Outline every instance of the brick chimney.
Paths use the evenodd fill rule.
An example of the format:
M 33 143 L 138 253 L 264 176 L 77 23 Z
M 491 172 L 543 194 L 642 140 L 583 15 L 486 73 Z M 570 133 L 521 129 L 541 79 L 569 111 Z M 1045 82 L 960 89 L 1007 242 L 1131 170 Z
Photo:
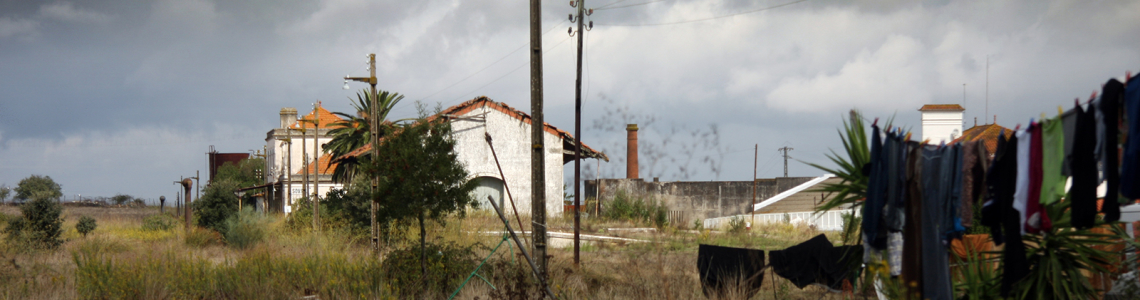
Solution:
M 633 179 L 640 178 L 638 172 L 638 136 L 637 134 L 638 128 L 636 124 L 627 124 L 627 179 Z
M 280 128 L 286 128 L 297 121 L 297 109 L 290 107 L 283 107 L 280 112 Z

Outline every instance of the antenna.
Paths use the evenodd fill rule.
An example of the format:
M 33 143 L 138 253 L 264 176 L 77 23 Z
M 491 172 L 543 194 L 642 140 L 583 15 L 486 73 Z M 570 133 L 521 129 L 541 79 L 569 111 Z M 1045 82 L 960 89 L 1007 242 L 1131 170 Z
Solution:
M 988 86 L 989 80 L 988 82 L 989 76 L 989 55 L 987 55 L 986 68 L 986 76 L 985 97 L 985 113 L 988 117 Z M 994 122 L 996 125 L 996 116 L 994 116 Z

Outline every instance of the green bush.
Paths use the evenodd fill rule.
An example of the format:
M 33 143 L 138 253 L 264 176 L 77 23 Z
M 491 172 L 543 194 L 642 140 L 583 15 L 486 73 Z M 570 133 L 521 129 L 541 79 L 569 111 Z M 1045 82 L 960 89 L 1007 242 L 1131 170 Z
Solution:
M 218 231 L 222 231 L 225 220 L 238 211 L 238 198 L 233 192 L 240 187 L 235 181 L 220 180 L 212 182 L 206 187 L 201 198 L 191 204 L 193 207 L 197 225 L 203 227 Z
M 174 229 L 178 222 L 174 217 L 164 214 L 159 214 L 157 215 L 152 215 L 144 218 L 143 223 L 141 229 L 147 231 L 164 231 Z
M 76 230 L 85 237 L 97 227 L 96 220 L 88 216 L 82 216 L 79 220 L 76 225 Z
M 8 227 L 4 229 L 9 241 L 38 249 L 53 249 L 62 244 L 61 236 L 63 219 L 61 218 L 62 206 L 54 200 L 44 197 L 40 197 L 20 206 L 23 217 L 8 220 Z
M 223 243 L 223 238 L 221 234 L 215 231 L 208 229 L 198 227 L 194 227 L 185 235 L 185 243 L 190 246 L 202 248 L 213 245 L 219 245 Z
M 663 227 L 667 225 L 668 217 L 668 213 L 665 206 L 655 201 L 632 197 L 624 191 L 618 191 L 613 200 L 603 210 L 602 216 L 612 220 L 622 220 L 651 223 L 658 227 Z
M 443 294 L 448 294 L 455 290 L 466 276 L 477 267 L 481 259 L 474 252 L 475 246 L 461 246 L 454 243 L 442 244 L 427 243 L 426 248 L 427 279 L 421 278 L 422 271 L 421 264 L 421 252 L 418 244 L 394 251 L 383 260 L 382 269 L 386 281 L 395 293 L 408 297 L 414 296 L 417 292 L 437 292 Z
M 227 244 L 235 248 L 244 249 L 249 247 L 265 238 L 267 222 L 266 218 L 251 210 L 246 210 L 231 216 L 224 224 L 222 234 Z

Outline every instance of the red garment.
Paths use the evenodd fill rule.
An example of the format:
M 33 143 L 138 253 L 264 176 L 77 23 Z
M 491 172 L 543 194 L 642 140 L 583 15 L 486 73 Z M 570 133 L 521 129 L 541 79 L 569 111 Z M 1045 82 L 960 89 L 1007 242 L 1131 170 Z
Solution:
M 1029 171 L 1029 183 L 1027 208 L 1025 228 L 1027 233 L 1035 234 L 1039 233 L 1043 230 L 1050 230 L 1052 226 L 1051 222 L 1040 203 L 1040 199 L 1042 182 L 1042 167 L 1043 153 L 1042 132 L 1040 124 L 1032 123 L 1029 129 L 1031 135 L 1030 142 Z

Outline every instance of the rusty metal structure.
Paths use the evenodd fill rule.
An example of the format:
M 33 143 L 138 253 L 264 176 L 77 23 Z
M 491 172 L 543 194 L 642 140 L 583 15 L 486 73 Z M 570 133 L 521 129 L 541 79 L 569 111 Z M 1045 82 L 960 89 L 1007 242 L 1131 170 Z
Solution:
M 183 206 L 185 210 L 184 215 L 186 227 L 186 231 L 189 232 L 191 228 L 192 217 L 191 200 L 191 189 L 193 186 L 194 180 L 187 178 L 180 181 L 184 191 L 185 206 L 184 204 Z

